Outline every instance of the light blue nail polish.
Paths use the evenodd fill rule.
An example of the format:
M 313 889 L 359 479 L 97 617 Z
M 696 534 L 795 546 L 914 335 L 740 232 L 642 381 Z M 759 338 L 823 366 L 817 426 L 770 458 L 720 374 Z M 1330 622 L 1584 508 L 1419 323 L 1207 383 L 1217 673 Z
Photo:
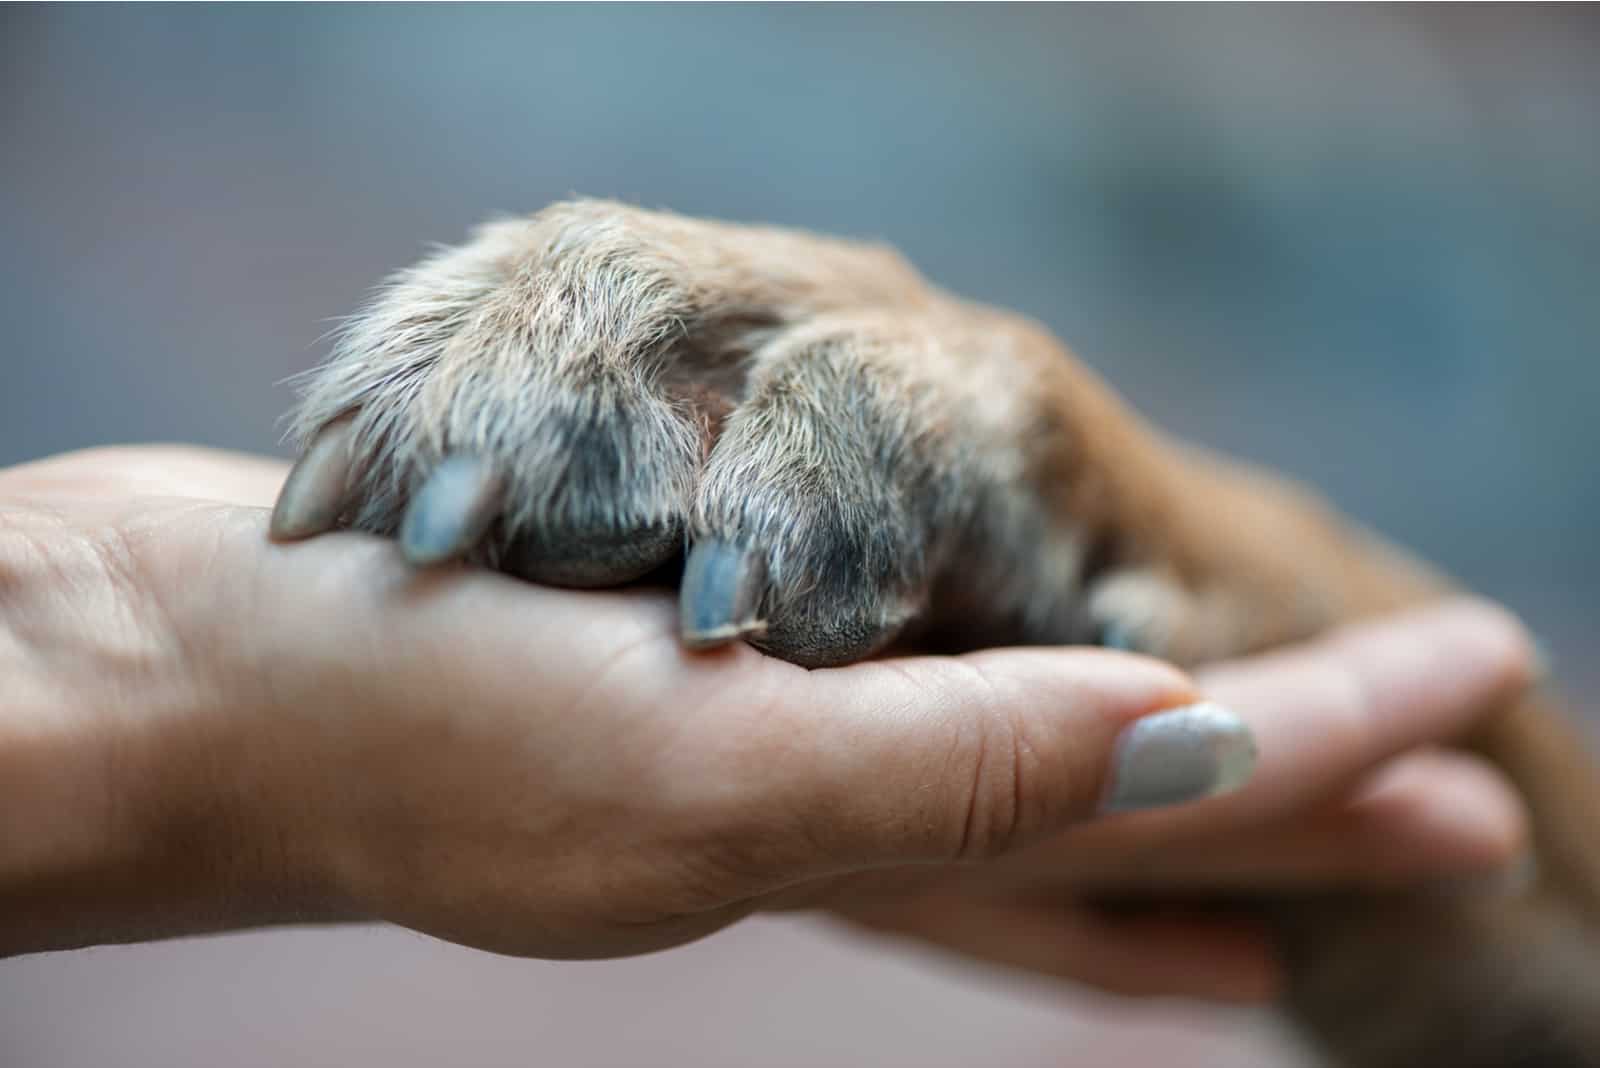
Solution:
M 1256 766 L 1257 751 L 1252 731 L 1236 714 L 1217 704 L 1204 702 L 1153 713 L 1127 726 L 1115 744 L 1111 780 L 1101 808 L 1102 812 L 1123 812 L 1180 804 L 1233 791 L 1247 781 Z

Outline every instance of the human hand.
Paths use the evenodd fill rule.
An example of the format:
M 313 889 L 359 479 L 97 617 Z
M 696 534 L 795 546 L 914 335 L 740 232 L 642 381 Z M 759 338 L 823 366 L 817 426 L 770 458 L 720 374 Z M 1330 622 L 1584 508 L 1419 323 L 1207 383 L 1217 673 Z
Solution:
M 1134 721 L 1197 701 L 1202 687 L 1164 664 L 1100 650 L 1006 650 L 955 658 L 909 658 L 808 673 L 740 646 L 695 656 L 679 649 L 671 600 L 647 591 L 572 594 L 460 568 L 417 576 L 387 543 L 345 533 L 286 548 L 267 543 L 265 509 L 284 473 L 278 464 L 198 451 L 128 449 L 81 454 L 0 473 L 0 632 L 8 689 L 0 721 L 0 902 L 0 946 L 17 951 L 269 922 L 377 917 L 494 951 L 549 957 L 614 956 L 690 941 L 760 908 L 820 905 L 995 959 L 1039 967 L 1002 943 L 1036 939 L 1048 970 L 1118 989 L 1252 998 L 1270 991 L 1271 955 L 1247 933 L 1202 943 L 1233 947 L 1212 980 L 1168 966 L 1184 946 L 1056 908 L 1056 936 L 996 909 L 995 887 L 1149 883 L 1174 888 L 1439 878 L 1502 866 L 1520 845 L 1520 810 L 1499 778 L 1466 759 L 1419 753 L 1382 768 L 1390 757 L 1455 735 L 1490 698 L 1526 681 L 1526 640 L 1499 612 L 1461 606 L 1289 657 L 1230 668 L 1201 684 L 1238 708 L 1204 717 L 1181 770 L 1125 740 Z M 1265 754 L 1251 787 L 1228 799 L 1095 820 L 1106 798 L 1179 800 L 1239 785 L 1246 723 Z M 1120 939 L 1120 966 L 1103 966 L 1072 928 Z M 1450 680 L 1427 687 L 1442 662 Z
M 1442 892 L 1489 892 L 1515 884 L 1527 832 L 1522 804 L 1497 769 L 1468 753 L 1440 748 L 1530 679 L 1530 646 L 1504 612 L 1480 602 L 1457 601 L 1345 629 L 1303 646 L 1208 668 L 1195 681 L 1210 699 L 1236 711 L 1252 728 L 1263 757 L 1251 781 L 1237 792 L 1172 808 L 1105 816 L 1078 824 L 986 865 L 897 881 L 863 882 L 837 904 L 838 913 L 859 925 L 1009 968 L 1074 980 L 1123 994 L 1195 996 L 1227 1001 L 1261 1001 L 1276 992 L 1282 979 L 1266 933 L 1235 911 L 1207 911 L 1205 902 L 1280 893 L 1399 889 L 1433 884 Z M 1109 911 L 1097 905 L 1118 898 L 1166 907 Z

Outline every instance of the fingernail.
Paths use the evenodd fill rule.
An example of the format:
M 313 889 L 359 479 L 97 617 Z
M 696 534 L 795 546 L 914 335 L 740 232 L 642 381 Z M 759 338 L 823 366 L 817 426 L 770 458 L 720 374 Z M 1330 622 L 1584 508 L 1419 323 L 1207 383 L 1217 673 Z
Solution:
M 1214 703 L 1203 702 L 1150 714 L 1125 728 L 1114 746 L 1112 778 L 1100 811 L 1109 813 L 1131 811 L 1185 803 L 1233 791 L 1249 778 L 1256 764 L 1257 750 L 1250 728 L 1234 713 Z

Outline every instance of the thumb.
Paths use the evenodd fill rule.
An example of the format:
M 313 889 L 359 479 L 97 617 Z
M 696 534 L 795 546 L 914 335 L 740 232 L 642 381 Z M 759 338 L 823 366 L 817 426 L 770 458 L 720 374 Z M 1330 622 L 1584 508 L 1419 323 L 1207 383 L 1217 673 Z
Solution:
M 1096 648 L 998 650 L 964 656 L 886 660 L 812 673 L 781 709 L 791 754 L 786 773 L 768 785 L 806 840 L 820 874 L 905 863 L 975 859 L 1001 853 L 1100 813 L 1181 803 L 1237 789 L 1255 767 L 1255 740 L 1241 718 L 1214 704 L 1199 702 L 1191 681 L 1174 667 L 1151 659 Z

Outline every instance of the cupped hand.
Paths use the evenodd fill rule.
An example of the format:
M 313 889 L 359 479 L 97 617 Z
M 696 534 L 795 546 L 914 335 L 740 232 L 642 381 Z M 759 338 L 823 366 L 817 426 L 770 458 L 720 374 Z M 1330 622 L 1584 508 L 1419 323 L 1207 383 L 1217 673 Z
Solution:
M 699 655 L 679 648 L 672 599 L 657 590 L 570 593 L 461 567 L 416 574 L 387 542 L 347 533 L 282 547 L 266 540 L 267 508 L 286 470 L 274 462 L 189 449 L 133 448 L 76 454 L 0 473 L 0 665 L 11 682 L 0 719 L 0 904 L 3 949 L 18 951 L 273 922 L 379 918 L 488 950 L 540 957 L 598 957 L 643 952 L 698 938 L 758 909 L 812 907 L 989 960 L 1120 990 L 1245 1000 L 1271 996 L 1277 973 L 1261 933 L 1216 918 L 1118 918 L 1079 903 L 1112 891 L 1161 895 L 1468 880 L 1506 868 L 1523 846 L 1522 810 L 1501 777 L 1472 758 L 1438 749 L 1529 677 L 1528 641 L 1502 611 L 1473 602 L 1446 605 L 1191 678 L 1154 660 L 1094 649 L 996 650 L 954 658 L 903 658 L 808 672 L 739 646 Z

